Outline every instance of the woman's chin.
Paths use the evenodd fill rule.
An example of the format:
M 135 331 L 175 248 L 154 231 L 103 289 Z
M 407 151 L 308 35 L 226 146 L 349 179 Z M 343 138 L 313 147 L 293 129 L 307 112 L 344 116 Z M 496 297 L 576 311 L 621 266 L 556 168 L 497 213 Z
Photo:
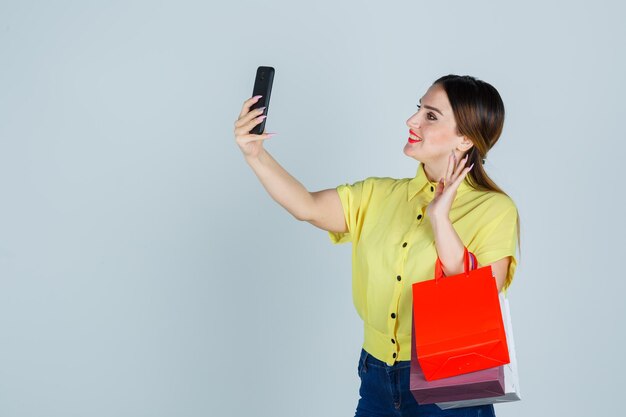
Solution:
M 412 149 L 411 145 L 407 143 L 403 149 L 403 153 L 408 156 L 414 158 L 416 158 L 416 156 L 414 152 L 414 149 Z

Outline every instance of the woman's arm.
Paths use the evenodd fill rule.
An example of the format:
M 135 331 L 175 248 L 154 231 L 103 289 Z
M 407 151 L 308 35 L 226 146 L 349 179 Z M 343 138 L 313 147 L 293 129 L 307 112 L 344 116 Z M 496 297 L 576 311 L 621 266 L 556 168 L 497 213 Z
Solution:
M 258 100 L 260 96 L 255 96 L 245 101 L 238 119 L 234 124 L 235 139 L 243 154 L 247 163 L 252 169 L 272 199 L 278 203 L 297 219 L 307 221 L 318 227 L 328 231 L 343 232 L 348 231 L 340 199 L 336 189 L 330 189 L 311 193 L 296 179 L 285 170 L 263 147 L 263 142 L 273 134 L 250 134 L 251 129 L 263 121 L 263 108 L 250 111 L 251 106 Z
M 315 200 L 309 191 L 296 179 L 292 176 L 263 148 L 258 155 L 246 157 L 246 161 L 252 169 L 270 196 L 298 220 L 304 220 L 308 218 L 315 204 Z
M 446 276 L 450 276 L 462 273 L 463 269 L 464 245 L 452 224 L 448 216 L 440 219 L 438 218 L 431 219 L 431 224 L 435 238 L 435 244 L 438 256 L 442 263 L 443 271 Z
M 270 196 L 297 219 L 301 221 L 306 221 L 323 230 L 337 232 L 347 232 L 347 227 L 340 199 L 337 190 L 333 188 L 311 193 L 296 179 L 287 172 L 264 148 L 257 157 L 249 157 L 245 159 L 255 173 Z
M 445 276 L 450 276 L 462 273 L 464 268 L 463 263 L 464 249 L 464 245 L 454 228 L 449 218 L 446 217 L 441 219 L 431 219 L 431 223 L 435 237 L 435 243 L 438 256 L 441 261 Z M 505 257 L 491 264 L 492 272 L 496 280 L 498 292 L 500 292 L 505 282 L 510 262 L 510 257 Z
M 473 166 L 465 167 L 467 156 L 457 162 L 453 152 L 450 157 L 445 177 L 441 179 L 437 185 L 434 198 L 427 209 L 434 235 L 436 248 L 438 256 L 441 261 L 444 274 L 448 276 L 459 274 L 463 272 L 464 244 L 455 230 L 449 217 L 450 209 L 455 198 L 458 187 Z M 502 289 L 505 282 L 511 257 L 505 257 L 491 264 L 493 274 L 496 279 L 498 291 Z
M 491 264 L 493 274 L 496 279 L 497 288 L 499 293 L 501 291 L 504 285 L 507 275 L 509 267 L 511 260 L 511 256 L 506 257 L 501 259 Z

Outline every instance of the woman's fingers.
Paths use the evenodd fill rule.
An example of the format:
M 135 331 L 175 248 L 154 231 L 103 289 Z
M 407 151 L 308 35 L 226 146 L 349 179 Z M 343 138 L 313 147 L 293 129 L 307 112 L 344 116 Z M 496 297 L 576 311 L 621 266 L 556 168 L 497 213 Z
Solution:
M 465 167 L 467 160 L 468 156 L 467 155 L 459 161 L 459 163 L 456 167 L 454 174 L 454 181 L 460 175 L 462 171 Z
M 263 115 L 265 107 L 258 108 L 250 111 L 250 107 L 255 103 L 256 103 L 261 96 L 254 96 L 244 102 L 238 119 L 234 123 L 235 128 L 234 131 L 236 136 L 238 137 L 246 135 L 257 125 L 261 123 L 267 116 Z
M 263 133 L 265 134 L 255 135 L 247 135 L 241 136 L 238 138 L 238 142 L 243 145 L 248 143 L 250 142 L 266 140 L 275 135 L 275 133 Z
M 444 188 L 447 189 L 456 189 L 469 171 L 471 167 L 465 167 L 467 161 L 468 155 L 467 155 L 458 162 L 458 165 L 456 162 L 456 158 L 452 153 L 449 158 L 449 162 L 446 174 Z
M 473 164 L 468 167 L 465 167 L 461 172 L 454 182 L 455 187 L 458 187 L 465 177 L 467 175 L 474 165 L 475 164 Z
M 261 96 L 254 96 L 244 102 L 242 109 L 239 116 L 240 119 L 248 113 L 251 106 L 258 101 Z
M 238 135 L 242 135 L 247 134 L 251 131 L 253 127 L 261 123 L 267 116 L 264 115 L 257 117 L 251 119 L 247 121 L 244 125 L 242 120 L 242 124 L 235 128 L 235 134 Z
M 453 181 L 452 175 L 456 166 L 456 158 L 453 151 L 452 150 L 451 155 L 450 155 L 446 172 L 445 181 L 446 184 Z
M 440 180 L 437 184 L 435 190 L 435 197 L 437 197 L 441 195 L 447 187 L 447 183 L 446 185 Z
M 468 155 L 465 155 L 460 161 L 456 162 L 456 156 L 451 155 L 450 160 L 454 159 L 454 163 L 452 168 L 452 172 L 448 172 L 448 178 L 449 182 L 454 182 L 458 177 L 462 171 L 465 166 L 467 161 Z M 450 164 L 448 167 L 448 171 L 450 171 Z
M 255 96 L 245 101 L 242 107 L 239 117 L 234 123 L 235 141 L 243 153 L 246 158 L 258 156 L 263 149 L 263 141 L 272 137 L 276 133 L 265 133 L 257 134 L 251 133 L 252 129 L 263 121 L 267 117 L 263 114 L 265 108 L 250 110 L 251 106 L 258 101 L 261 96 Z
M 236 129 L 247 124 L 253 119 L 262 115 L 264 111 L 264 107 L 262 108 L 256 109 L 239 118 L 234 124 Z
M 472 165 L 468 167 L 464 167 L 460 173 L 457 179 L 459 183 L 460 183 L 471 169 Z

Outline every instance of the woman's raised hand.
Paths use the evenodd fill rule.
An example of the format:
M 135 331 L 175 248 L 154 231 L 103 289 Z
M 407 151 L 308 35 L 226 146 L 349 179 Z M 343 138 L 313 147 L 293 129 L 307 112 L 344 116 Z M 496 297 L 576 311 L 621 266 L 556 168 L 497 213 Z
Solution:
M 266 116 L 263 115 L 264 107 L 250 111 L 250 107 L 262 96 L 255 96 L 245 101 L 238 119 L 234 124 L 235 128 L 234 133 L 237 144 L 246 158 L 259 156 L 263 148 L 263 141 L 274 135 L 274 133 L 251 134 L 250 131 L 257 125 L 262 122 Z
M 453 151 L 449 158 L 445 177 L 440 179 L 436 188 L 434 198 L 426 209 L 428 216 L 432 219 L 443 218 L 448 217 L 451 207 L 456 195 L 459 186 L 473 166 L 466 167 L 468 154 L 458 162 Z

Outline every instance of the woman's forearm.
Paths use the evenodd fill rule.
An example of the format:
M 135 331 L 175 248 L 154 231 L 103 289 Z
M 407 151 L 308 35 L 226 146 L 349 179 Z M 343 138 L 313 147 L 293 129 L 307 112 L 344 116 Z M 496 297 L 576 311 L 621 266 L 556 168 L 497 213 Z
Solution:
M 464 245 L 448 217 L 438 219 L 431 219 L 431 224 L 435 238 L 435 244 L 438 256 L 441 261 L 445 275 L 450 276 L 462 273 L 463 269 Z
M 307 219 L 311 212 L 314 202 L 313 198 L 309 191 L 297 180 L 292 176 L 263 148 L 258 157 L 250 158 L 246 158 L 246 161 L 253 170 L 271 197 L 297 219 L 302 220 Z

